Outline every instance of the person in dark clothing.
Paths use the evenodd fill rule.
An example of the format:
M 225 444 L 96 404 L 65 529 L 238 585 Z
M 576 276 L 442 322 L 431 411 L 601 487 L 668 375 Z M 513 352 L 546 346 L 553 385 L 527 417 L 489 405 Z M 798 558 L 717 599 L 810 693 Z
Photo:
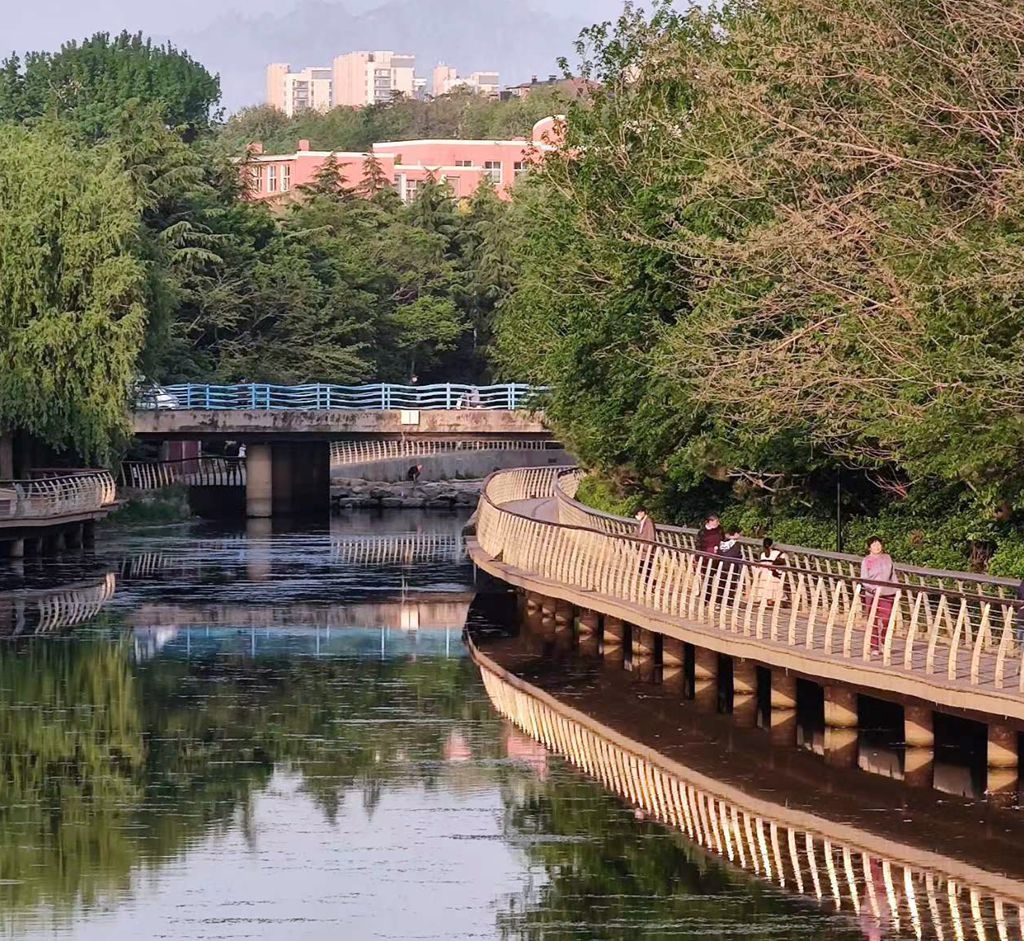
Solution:
M 638 523 L 637 538 L 652 543 L 656 543 L 656 526 L 645 508 L 639 508 L 635 514 L 635 518 Z M 653 565 L 653 548 L 649 549 L 645 548 L 641 557 L 640 571 L 646 585 L 649 582 Z
M 727 532 L 726 537 L 720 544 L 716 554 L 723 560 L 719 564 L 721 570 L 719 596 L 719 601 L 731 601 L 737 590 L 742 574 L 739 562 L 742 558 L 742 544 L 740 543 L 741 533 L 734 528 Z
M 423 464 L 415 464 L 408 469 L 407 476 L 407 480 L 415 484 L 418 480 L 422 472 L 423 468 Z
M 697 535 L 696 542 L 696 547 L 699 552 L 712 554 L 717 552 L 722 541 L 724 534 L 719 519 L 716 515 L 710 515 Z

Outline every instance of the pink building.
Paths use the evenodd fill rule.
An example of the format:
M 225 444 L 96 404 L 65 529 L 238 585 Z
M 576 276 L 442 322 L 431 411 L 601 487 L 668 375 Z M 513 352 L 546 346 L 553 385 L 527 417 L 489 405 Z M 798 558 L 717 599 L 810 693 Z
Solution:
M 387 178 L 392 182 L 403 201 L 412 200 L 419 185 L 431 175 L 438 181 L 447 181 L 457 198 L 466 198 L 472 195 L 484 177 L 489 177 L 496 185 L 499 195 L 506 199 L 513 182 L 527 171 L 531 163 L 557 146 L 561 135 L 561 118 L 552 117 L 536 122 L 529 141 L 524 138 L 499 141 L 430 139 L 382 142 L 373 145 L 372 152 Z M 260 144 L 252 145 L 250 164 L 250 198 L 265 200 L 281 199 L 294 189 L 312 181 L 332 152 L 310 151 L 309 141 L 301 141 L 295 154 L 264 155 Z M 332 155 L 342 169 L 345 183 L 354 188 L 363 180 L 367 154 L 336 152 Z

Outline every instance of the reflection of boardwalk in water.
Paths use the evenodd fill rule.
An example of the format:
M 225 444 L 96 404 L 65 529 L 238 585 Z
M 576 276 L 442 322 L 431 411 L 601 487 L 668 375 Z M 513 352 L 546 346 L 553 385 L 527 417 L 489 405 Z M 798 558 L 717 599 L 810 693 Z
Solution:
M 367 629 L 392 628 L 403 630 L 462 630 L 473 595 L 469 593 L 446 593 L 438 596 L 326 605 L 301 603 L 282 605 L 161 603 L 140 605 L 129 614 L 129 623 L 136 628 L 199 626 L 268 628 L 288 626 Z
M 857 827 L 753 796 L 668 758 L 515 677 L 476 649 L 472 650 L 494 708 L 532 737 L 567 759 L 646 814 L 681 831 L 700 847 L 763 879 L 858 919 L 869 938 L 888 934 L 952 941 L 1020 938 L 1024 929 L 1024 883 L 932 851 L 901 843 Z
M 111 572 L 90 581 L 51 589 L 9 592 L 0 597 L 0 635 L 20 635 L 28 633 L 47 633 L 67 629 L 83 623 L 96 616 L 114 595 L 116 584 L 115 574 Z
M 466 556 L 464 541 L 460 533 L 424 532 L 420 533 L 400 533 L 375 536 L 370 535 L 332 536 L 332 554 L 337 562 L 348 565 L 372 566 L 409 565 L 426 562 L 441 562 L 457 564 L 465 560 Z

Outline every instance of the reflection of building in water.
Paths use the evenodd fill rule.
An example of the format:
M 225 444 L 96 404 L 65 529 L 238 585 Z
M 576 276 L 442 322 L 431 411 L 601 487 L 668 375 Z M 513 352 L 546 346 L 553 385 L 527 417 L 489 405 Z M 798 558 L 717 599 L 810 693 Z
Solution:
M 679 830 L 704 849 L 761 878 L 854 917 L 868 937 L 900 933 L 920 939 L 1019 938 L 1024 930 L 1024 883 L 941 854 L 931 846 L 922 850 L 846 823 L 837 823 L 812 813 L 751 795 L 668 758 L 515 677 L 474 650 L 486 689 L 495 708 L 537 741 L 556 751 L 650 817 Z
M 137 627 L 132 632 L 133 651 L 136 661 L 143 662 L 152 659 L 168 644 L 175 640 L 179 634 L 179 629 L 175 627 Z
M 81 624 L 95 617 L 114 595 L 116 584 L 115 574 L 111 572 L 90 581 L 50 589 L 9 592 L 0 597 L 0 635 L 18 635 L 28 633 L 44 633 L 62 630 Z

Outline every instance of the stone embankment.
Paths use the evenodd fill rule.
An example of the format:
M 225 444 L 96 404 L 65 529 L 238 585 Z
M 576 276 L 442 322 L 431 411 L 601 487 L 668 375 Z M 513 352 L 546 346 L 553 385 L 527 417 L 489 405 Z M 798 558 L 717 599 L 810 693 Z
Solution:
M 454 480 L 430 481 L 413 484 L 409 482 L 377 482 L 358 479 L 345 479 L 333 478 L 331 486 L 331 502 L 333 508 L 406 508 L 449 509 L 457 507 L 475 507 L 482 489 L 483 480 Z

